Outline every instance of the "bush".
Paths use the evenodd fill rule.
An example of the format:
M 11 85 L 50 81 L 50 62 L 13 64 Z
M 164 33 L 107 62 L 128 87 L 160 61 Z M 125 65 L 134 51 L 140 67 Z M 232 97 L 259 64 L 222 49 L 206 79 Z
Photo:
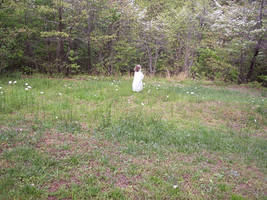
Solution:
M 227 81 L 236 82 L 238 78 L 238 71 L 237 69 L 226 62 L 221 58 L 218 56 L 216 51 L 208 48 L 201 48 L 199 49 L 198 50 L 198 59 L 195 65 L 191 67 L 191 73 L 193 77 L 200 78 L 207 78 L 211 80 L 220 80 Z

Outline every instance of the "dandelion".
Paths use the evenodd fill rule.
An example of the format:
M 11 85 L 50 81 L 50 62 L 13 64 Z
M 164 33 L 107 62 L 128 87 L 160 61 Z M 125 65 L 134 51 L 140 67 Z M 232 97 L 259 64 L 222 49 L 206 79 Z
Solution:
M 12 81 L 9 81 L 8 84 L 12 84 Z
M 144 106 L 145 105 L 142 101 L 141 105 Z
M 175 189 L 178 188 L 178 185 L 173 185 L 174 190 Z
M 41 91 L 40 94 L 44 94 L 45 93 Z
M 30 90 L 28 89 L 30 88 L 25 88 L 26 91 Z
M 62 96 L 62 93 L 58 93 L 59 96 Z

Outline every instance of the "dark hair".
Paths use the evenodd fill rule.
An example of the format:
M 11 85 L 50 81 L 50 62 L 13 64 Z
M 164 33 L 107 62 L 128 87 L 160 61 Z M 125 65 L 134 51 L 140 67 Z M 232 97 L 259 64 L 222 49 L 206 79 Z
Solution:
M 134 69 L 135 72 L 140 72 L 138 71 L 142 68 L 141 67 L 140 65 L 136 65 Z

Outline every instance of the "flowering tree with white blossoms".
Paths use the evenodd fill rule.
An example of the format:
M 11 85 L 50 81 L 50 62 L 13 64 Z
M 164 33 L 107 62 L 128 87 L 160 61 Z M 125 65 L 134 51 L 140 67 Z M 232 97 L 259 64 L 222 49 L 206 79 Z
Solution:
M 249 65 L 251 58 L 254 55 L 253 48 L 256 44 L 257 46 L 258 41 L 266 31 L 265 27 L 262 23 L 262 19 L 259 19 L 256 11 L 258 10 L 259 5 L 259 1 L 255 1 L 251 3 L 248 2 L 241 4 L 233 2 L 223 6 L 219 6 L 217 1 L 217 9 L 209 14 L 209 18 L 212 31 L 217 35 L 220 45 L 227 50 L 228 50 L 230 61 L 238 65 L 239 77 L 239 82 L 245 82 L 249 72 Z M 261 12 L 264 1 L 262 0 L 260 4 Z

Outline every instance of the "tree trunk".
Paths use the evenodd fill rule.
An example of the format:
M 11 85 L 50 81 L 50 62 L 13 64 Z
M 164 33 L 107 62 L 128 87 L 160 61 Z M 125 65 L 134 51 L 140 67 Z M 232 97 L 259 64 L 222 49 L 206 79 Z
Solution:
M 96 14 L 95 15 L 95 10 L 94 1 L 91 2 L 91 5 L 89 1 L 87 1 L 87 8 L 89 11 L 87 21 L 87 54 L 88 58 L 87 63 L 87 69 L 89 74 L 92 70 L 92 51 L 91 34 L 94 29 L 94 25 Z
M 245 82 L 244 77 L 244 55 L 243 50 L 241 50 L 240 59 L 239 73 L 239 77 L 238 82 L 240 84 Z
M 149 58 L 149 70 L 150 74 L 153 74 L 153 59 L 152 55 L 151 50 L 146 42 L 145 43 L 145 47 L 147 51 L 147 54 Z
M 92 69 L 92 65 L 91 52 L 91 42 L 90 33 L 88 36 L 87 46 L 88 56 L 87 69 L 89 74 L 90 73 Z
M 184 61 L 184 65 L 183 70 L 188 76 L 189 71 L 190 63 L 190 60 L 189 62 L 191 51 L 189 43 L 190 42 L 192 37 L 191 38 L 192 34 L 191 36 L 191 30 L 188 30 L 186 45 L 185 56 Z
M 57 50 L 57 63 L 58 61 L 57 66 L 59 74 L 61 71 L 61 66 L 63 61 L 64 55 L 64 45 L 63 40 L 61 36 L 60 35 L 58 39 Z M 63 25 L 62 21 L 63 9 L 61 5 L 58 9 L 59 24 L 58 25 L 58 31 L 61 32 L 63 31 Z
M 256 59 L 259 53 L 259 49 L 260 50 L 263 39 L 263 34 L 258 41 L 254 50 L 254 54 L 251 60 L 250 65 L 249 71 L 246 78 L 249 81 L 250 80 L 254 71 L 255 63 L 256 63 Z M 264 0 L 262 0 L 261 3 L 259 17 L 259 22 L 257 27 L 260 28 L 262 27 L 262 18 L 263 12 Z

